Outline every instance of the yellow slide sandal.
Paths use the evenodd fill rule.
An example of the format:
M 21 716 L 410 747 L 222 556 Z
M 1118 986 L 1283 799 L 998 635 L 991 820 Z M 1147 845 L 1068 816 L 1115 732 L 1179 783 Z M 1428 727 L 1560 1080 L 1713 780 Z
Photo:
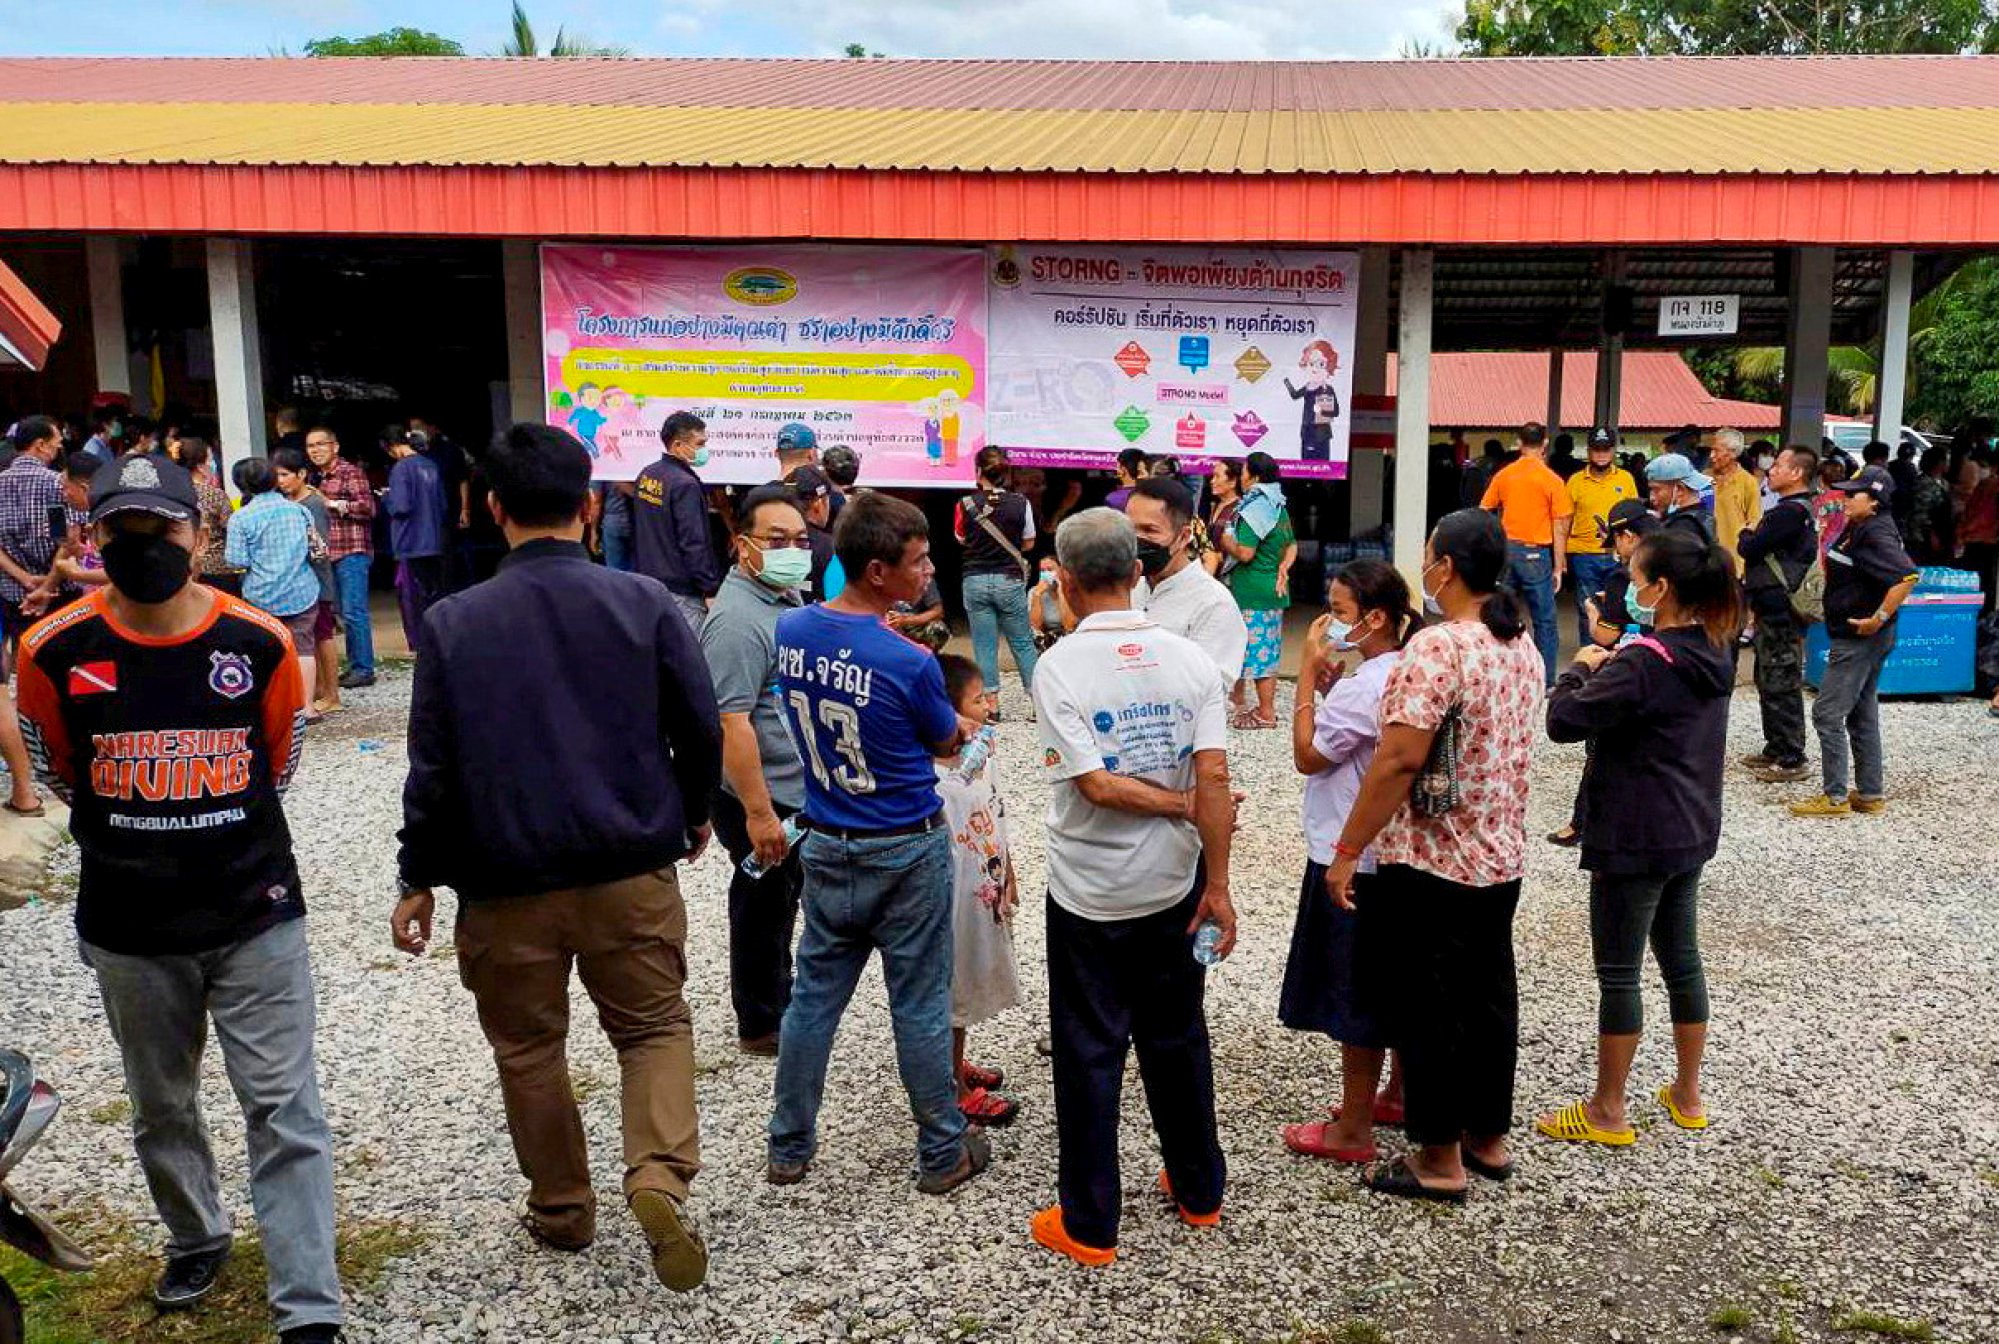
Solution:
M 1682 1129 L 1697 1131 L 1707 1129 L 1709 1122 L 1707 1116 L 1688 1117 L 1677 1107 L 1672 1098 L 1670 1085 L 1662 1085 L 1657 1092 L 1657 1098 L 1666 1109 L 1674 1123 Z
M 1546 1137 L 1571 1142 L 1585 1142 L 1615 1147 L 1632 1146 L 1637 1139 L 1633 1129 L 1611 1130 L 1598 1127 L 1588 1119 L 1584 1103 L 1576 1102 L 1550 1115 L 1540 1117 L 1536 1122 L 1536 1130 Z

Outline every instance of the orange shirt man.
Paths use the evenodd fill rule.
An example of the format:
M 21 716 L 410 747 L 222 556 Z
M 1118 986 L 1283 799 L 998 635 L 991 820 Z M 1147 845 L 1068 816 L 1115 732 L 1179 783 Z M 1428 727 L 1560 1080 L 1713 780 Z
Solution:
M 1496 473 L 1482 498 L 1480 508 L 1498 511 L 1508 541 L 1521 546 L 1551 549 L 1553 588 L 1559 593 L 1566 567 L 1566 547 L 1573 511 L 1564 480 L 1547 465 L 1545 428 L 1530 422 L 1516 436 L 1518 459 Z

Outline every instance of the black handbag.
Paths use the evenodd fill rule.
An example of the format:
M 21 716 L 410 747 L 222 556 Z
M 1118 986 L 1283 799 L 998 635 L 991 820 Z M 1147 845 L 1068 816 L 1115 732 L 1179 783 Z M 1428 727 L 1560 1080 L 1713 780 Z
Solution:
M 1459 706 L 1453 705 L 1446 713 L 1437 729 L 1428 755 L 1411 788 L 1410 803 L 1417 815 L 1434 818 L 1446 815 L 1455 809 L 1461 801 L 1460 771 L 1461 761 L 1461 715 Z

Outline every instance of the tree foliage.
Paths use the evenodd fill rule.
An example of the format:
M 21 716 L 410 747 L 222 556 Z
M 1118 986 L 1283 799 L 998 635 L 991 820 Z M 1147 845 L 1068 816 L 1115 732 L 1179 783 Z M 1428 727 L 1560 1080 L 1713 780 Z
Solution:
M 1974 416 L 1999 417 L 1999 259 L 1988 257 L 1970 263 L 1955 274 L 1936 305 L 1935 319 L 1920 341 L 1912 339 L 1912 410 L 1924 423 L 1943 428 L 1957 427 Z
M 1463 54 L 1481 56 L 1632 55 L 1758 55 L 1940 53 L 1999 50 L 1999 8 L 1990 0 L 1468 0 L 1455 33 Z
M 312 57 L 356 57 L 461 56 L 465 53 L 461 43 L 434 33 L 409 27 L 398 27 L 383 32 L 352 38 L 336 36 L 312 40 L 304 44 L 305 55 Z
M 558 28 L 555 38 L 544 54 L 538 37 L 520 0 L 514 0 L 511 13 L 509 39 L 503 46 L 500 54 L 509 57 L 533 58 L 545 55 L 551 58 L 603 57 L 622 57 L 630 55 L 630 50 L 624 46 L 597 44 L 581 34 L 571 35 L 565 28 Z

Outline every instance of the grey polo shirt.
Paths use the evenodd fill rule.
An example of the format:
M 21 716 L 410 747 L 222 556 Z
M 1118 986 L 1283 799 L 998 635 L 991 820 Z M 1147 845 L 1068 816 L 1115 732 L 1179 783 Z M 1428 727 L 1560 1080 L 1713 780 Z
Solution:
M 764 775 L 774 803 L 790 810 L 804 806 L 804 766 L 777 696 L 776 628 L 779 615 L 797 605 L 793 595 L 779 592 L 733 567 L 727 573 L 699 634 L 709 669 L 720 714 L 747 713 L 755 731 Z M 724 774 L 723 787 L 734 794 Z

